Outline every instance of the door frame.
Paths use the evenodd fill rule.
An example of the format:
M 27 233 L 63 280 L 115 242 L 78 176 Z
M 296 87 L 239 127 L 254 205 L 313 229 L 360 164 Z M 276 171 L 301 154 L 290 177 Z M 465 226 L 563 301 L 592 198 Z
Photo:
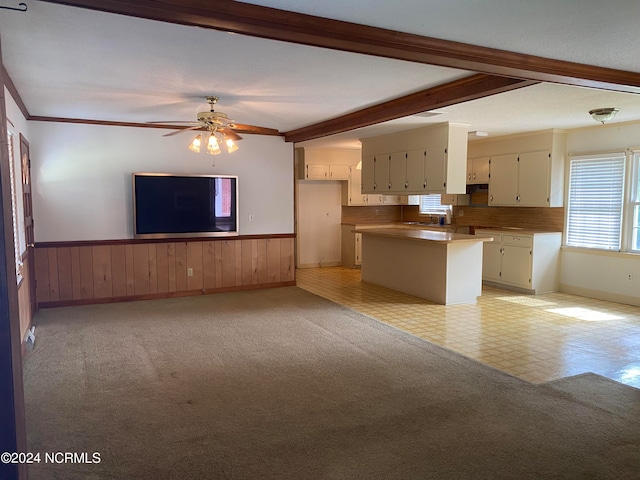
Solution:
M 19 136 L 20 144 L 20 154 L 22 175 L 23 213 L 24 217 L 25 239 L 28 273 L 30 312 L 29 326 L 31 326 L 33 318 L 37 312 L 36 289 L 35 254 L 35 239 L 33 215 L 32 204 L 31 161 L 29 143 L 21 132 Z

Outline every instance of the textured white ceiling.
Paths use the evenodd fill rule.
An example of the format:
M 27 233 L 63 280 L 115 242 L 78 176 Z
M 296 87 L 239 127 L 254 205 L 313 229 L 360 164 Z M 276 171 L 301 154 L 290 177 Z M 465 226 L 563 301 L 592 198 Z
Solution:
M 243 2 L 329 18 L 477 45 L 575 62 L 633 71 L 640 71 L 638 56 L 639 39 L 637 33 L 637 24 L 640 17 L 640 2 L 636 0 L 404 0 L 397 1 L 383 0 L 322 0 L 240 0 Z
M 471 74 L 463 71 L 297 45 L 32 1 L 26 13 L 0 11 L 0 27 L 4 63 L 31 115 L 131 122 L 193 120 L 197 112 L 206 109 L 205 95 L 219 95 L 218 109 L 237 121 L 287 131 Z M 634 24 L 640 16 L 640 3 L 634 0 L 566 2 L 509 0 L 459 1 L 431 0 L 352 0 L 348 2 L 266 0 L 253 3 L 437 37 L 562 59 L 638 71 L 637 51 L 640 45 Z M 640 119 L 640 96 L 547 84 L 539 85 L 443 109 L 443 114 L 430 118 L 412 117 L 311 143 L 318 145 L 357 145 L 356 138 L 444 120 L 470 124 L 471 130 L 484 130 L 493 135 L 550 128 L 569 128 L 594 125 L 586 112 L 592 108 L 607 106 L 622 107 L 616 121 Z

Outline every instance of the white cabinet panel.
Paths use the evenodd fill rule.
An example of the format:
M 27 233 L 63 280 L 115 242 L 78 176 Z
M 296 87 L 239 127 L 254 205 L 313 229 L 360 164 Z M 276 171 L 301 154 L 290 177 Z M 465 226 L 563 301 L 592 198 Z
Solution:
M 374 189 L 375 193 L 385 193 L 389 192 L 389 168 L 391 155 L 386 153 L 384 154 L 377 154 L 375 157 L 374 180 Z
M 381 194 L 368 194 L 367 197 L 367 204 L 370 205 L 383 205 L 385 202 L 385 195 Z
M 486 156 L 485 157 L 469 158 L 467 162 L 467 184 L 489 184 L 489 163 L 490 157 Z
M 406 165 L 406 179 L 407 185 L 406 190 L 413 192 L 422 192 L 426 191 L 425 165 L 426 153 L 426 149 L 421 149 L 419 150 L 412 150 L 407 152 Z
M 521 206 L 528 206 L 545 207 L 549 206 L 550 186 L 550 166 L 551 160 L 549 151 L 540 151 L 538 152 L 523 153 L 519 155 L 518 190 L 518 204 Z
M 361 180 L 362 188 L 361 193 L 374 193 L 375 191 L 374 187 L 375 181 L 375 155 L 363 155 L 362 160 Z
M 470 201 L 470 195 L 464 194 L 441 194 L 441 204 L 443 205 L 462 206 L 469 205 Z
M 491 157 L 490 164 L 490 170 L 491 180 L 489 184 L 489 205 L 517 205 L 518 179 L 518 154 L 509 154 L 507 155 L 499 155 Z
M 321 164 L 311 165 L 306 165 L 305 179 L 312 180 L 325 180 L 329 178 L 329 166 Z
M 389 168 L 389 191 L 398 192 L 402 192 L 406 190 L 407 174 L 407 158 L 408 154 L 405 152 L 397 152 L 391 154 Z
M 505 244 L 503 240 L 502 252 L 501 271 L 501 282 L 527 289 L 531 288 L 531 263 L 532 253 L 530 247 L 524 247 Z
M 349 170 L 349 176 L 347 182 L 343 186 L 342 205 L 351 206 L 358 206 L 367 205 L 367 194 L 362 194 L 361 191 L 362 188 L 361 183 L 361 170 L 357 170 L 356 166 L 351 166 Z
M 329 165 L 329 179 L 334 180 L 348 180 L 350 172 L 350 165 Z
M 446 193 L 446 147 L 442 146 L 437 146 L 435 147 L 430 147 L 426 149 L 425 176 L 427 184 L 426 189 L 429 193 Z

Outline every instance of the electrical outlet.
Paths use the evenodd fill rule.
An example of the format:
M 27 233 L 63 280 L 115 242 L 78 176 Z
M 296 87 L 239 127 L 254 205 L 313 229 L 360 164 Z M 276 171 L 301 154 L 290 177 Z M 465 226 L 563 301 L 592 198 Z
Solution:
M 633 274 L 631 273 L 627 273 L 627 277 L 628 281 L 633 281 Z
M 193 268 L 187 268 L 187 275 L 188 277 L 192 277 L 193 275 Z

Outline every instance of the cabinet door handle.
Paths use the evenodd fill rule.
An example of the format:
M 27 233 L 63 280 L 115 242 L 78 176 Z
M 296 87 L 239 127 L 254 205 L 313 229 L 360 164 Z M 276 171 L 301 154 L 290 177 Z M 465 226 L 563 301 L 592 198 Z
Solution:
M 427 186 L 427 182 L 425 182 L 427 181 L 423 182 L 423 188 L 426 188 Z
M 474 172 L 473 174 L 473 180 L 477 179 L 476 178 L 476 174 Z
M 520 195 L 519 195 L 517 196 L 516 197 L 516 201 L 518 201 L 519 203 L 520 199 Z
M 373 185 L 373 186 L 374 191 L 377 187 L 377 185 L 375 182 Z
M 388 189 L 391 190 L 392 185 L 390 181 L 388 184 Z
M 405 189 L 408 188 L 409 184 L 407 180 L 405 183 Z
M 494 198 L 493 195 L 490 195 L 490 200 L 492 203 Z

